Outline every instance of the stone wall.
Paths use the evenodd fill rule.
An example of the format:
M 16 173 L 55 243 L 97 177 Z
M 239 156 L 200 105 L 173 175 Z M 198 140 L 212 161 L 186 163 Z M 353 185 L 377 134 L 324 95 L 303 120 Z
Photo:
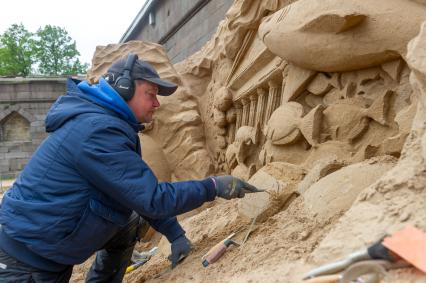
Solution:
M 189 0 L 175 1 L 167 1 L 163 0 L 154 5 L 149 13 L 153 14 L 155 23 L 150 26 L 148 15 L 142 19 L 141 28 L 130 40 L 140 40 L 159 43 L 164 46 L 172 63 L 180 62 L 197 51 L 210 39 L 217 29 L 219 22 L 225 18 L 225 14 L 233 2 L 232 0 L 198 1 Z
M 51 105 L 57 97 L 64 94 L 66 78 L 5 78 L 0 80 L 0 178 L 13 178 L 20 172 L 27 163 L 33 153 L 41 142 L 46 136 L 44 122 L 46 114 Z

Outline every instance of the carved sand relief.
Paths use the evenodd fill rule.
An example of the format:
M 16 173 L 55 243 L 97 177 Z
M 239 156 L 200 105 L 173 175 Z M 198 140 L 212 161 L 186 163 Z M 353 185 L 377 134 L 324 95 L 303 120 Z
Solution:
M 339 258 L 357 249 L 367 243 L 371 243 L 382 237 L 384 232 L 390 234 L 408 225 L 413 225 L 425 231 L 424 217 L 425 213 L 425 158 L 424 151 L 426 112 L 425 104 L 426 92 L 426 23 L 422 23 L 418 36 L 412 39 L 408 45 L 407 60 L 410 70 L 410 79 L 412 94 L 406 102 L 409 103 L 408 107 L 413 109 L 414 120 L 410 118 L 411 129 L 397 164 L 376 182 L 362 192 L 356 201 L 331 229 L 310 255 L 310 262 L 317 263 L 322 263 Z M 384 282 L 414 282 L 422 280 L 422 275 L 416 274 L 412 275 L 406 272 L 391 274 L 385 278 Z M 404 109 L 408 106 L 400 103 L 395 119 L 398 125 L 398 134 L 406 131 L 402 117 L 406 116 L 412 110 Z M 404 76 L 404 69 L 401 75 Z
M 307 152 L 312 150 L 311 146 L 320 147 L 327 141 L 337 141 L 349 144 L 351 157 L 359 149 L 363 147 L 362 137 L 373 123 L 384 131 L 388 131 L 385 136 L 392 136 L 398 127 L 396 120 L 392 119 L 400 106 L 390 105 L 397 98 L 393 98 L 395 86 L 384 86 L 382 80 L 376 80 L 379 86 L 374 87 L 373 95 L 366 86 L 375 82 L 372 78 L 379 77 L 375 74 L 370 76 L 351 76 L 356 78 L 351 80 L 348 74 L 328 74 L 318 73 L 319 79 L 314 78 L 301 92 L 295 101 L 288 102 L 283 104 L 275 110 L 262 130 L 263 136 L 259 139 L 265 143 L 260 144 L 263 148 L 259 157 L 261 165 L 273 161 L 281 161 L 276 159 L 270 151 L 272 146 L 280 146 L 284 152 L 286 146 L 300 142 Z M 250 125 L 249 112 L 251 104 L 246 103 L 246 120 Z M 315 90 L 315 95 L 307 89 Z M 384 91 L 380 94 L 374 93 L 377 91 Z M 407 100 L 408 93 L 403 94 Z M 257 117 L 263 117 L 257 112 Z M 408 121 L 406 115 L 403 120 Z M 360 73 L 367 73 L 370 71 L 364 71 Z M 240 124 L 235 124 L 236 129 Z M 317 99 L 307 100 L 313 97 Z M 382 135 L 379 141 L 383 141 Z M 340 84 L 344 85 L 339 89 Z M 379 143 L 373 146 L 380 146 Z
M 319 143 L 319 132 L 321 121 L 323 108 L 322 104 L 317 106 L 304 116 L 303 106 L 296 102 L 288 102 L 276 109 L 267 124 L 264 131 L 267 138 L 271 140 L 272 144 L 277 145 L 283 145 L 295 143 L 302 135 L 312 147 Z
M 343 6 L 340 0 L 300 0 L 290 5 L 282 10 L 278 11 L 264 21 L 259 28 L 259 36 L 273 53 L 290 62 L 310 70 L 333 72 L 356 70 L 374 66 L 406 56 L 406 48 L 408 41 L 418 33 L 420 25 L 426 18 L 426 6 L 413 1 L 397 0 L 378 1 L 374 0 L 358 1 L 354 0 L 346 1 Z M 390 19 L 393 24 L 388 24 Z
M 248 159 L 253 153 L 258 143 L 259 137 L 258 129 L 250 126 L 243 126 L 238 129 L 236 134 L 234 142 L 227 148 L 225 156 L 228 167 L 231 171 L 232 175 L 237 176 L 247 181 L 256 171 L 256 165 L 252 161 Z
M 301 193 L 332 172 L 345 166 L 378 156 L 389 154 L 399 157 L 404 142 L 411 124 L 415 103 L 411 98 L 411 88 L 408 81 L 410 71 L 401 56 L 404 48 L 389 52 L 380 51 L 382 47 L 377 44 L 375 52 L 365 55 L 371 46 L 358 51 L 353 54 L 344 50 L 338 54 L 328 47 L 338 50 L 343 48 L 337 44 L 347 41 L 358 32 L 368 33 L 377 31 L 356 30 L 370 21 L 369 16 L 361 12 L 362 6 L 352 2 L 347 6 L 330 14 L 326 10 L 337 4 L 332 0 L 317 5 L 328 8 L 310 16 L 296 33 L 280 26 L 303 9 L 307 10 L 311 9 L 306 1 L 300 0 L 268 17 L 260 28 L 258 36 L 248 35 L 254 38 L 238 56 L 228 80 L 228 88 L 232 96 L 232 108 L 235 114 L 235 122 L 228 128 L 227 135 L 229 143 L 226 153 L 227 166 L 233 174 L 248 179 L 262 167 L 272 163 L 282 162 L 296 165 L 302 168 L 315 171 L 301 187 Z M 244 159 L 239 161 L 232 156 L 241 156 L 242 148 L 234 133 L 248 126 L 259 134 L 256 143 L 251 143 L 250 148 L 244 151 Z M 297 45 L 298 35 L 304 33 L 319 35 L 313 41 L 321 39 L 322 45 L 314 47 L 328 54 L 311 52 L 310 46 Z M 321 171 L 317 162 L 331 157 L 333 161 Z M 253 207 L 266 201 L 252 197 L 248 202 L 253 202 Z M 293 51 L 304 55 L 301 60 L 293 58 Z M 283 42 L 281 37 L 283 33 L 289 35 L 287 43 Z M 289 181 L 283 177 L 275 181 L 285 184 Z M 267 45 L 266 49 L 262 47 L 261 40 Z M 423 15 L 415 14 L 417 21 Z M 264 62 L 263 66 L 259 67 L 260 60 Z M 394 0 L 390 8 L 395 9 Z M 296 41 L 292 42 L 294 35 Z
M 387 104 L 393 91 L 386 91 L 377 98 L 370 107 L 364 108 L 352 103 L 348 98 L 348 104 L 344 103 L 345 100 L 339 103 L 333 104 L 327 107 L 324 111 L 324 121 L 327 125 L 330 133 L 333 140 L 346 141 L 351 144 L 355 139 L 360 137 L 367 129 L 371 119 L 386 127 L 386 113 L 389 105 Z

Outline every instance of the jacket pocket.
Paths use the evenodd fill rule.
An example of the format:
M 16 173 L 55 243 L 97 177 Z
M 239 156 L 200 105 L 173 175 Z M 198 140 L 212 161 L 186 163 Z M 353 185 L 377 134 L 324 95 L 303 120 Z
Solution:
M 129 215 L 118 213 L 110 208 L 95 200 L 91 199 L 80 220 L 73 231 L 63 239 L 57 243 L 54 254 L 48 258 L 61 263 L 71 265 L 83 262 L 95 252 L 100 249 L 117 233 L 120 228 L 125 226 L 129 219 Z

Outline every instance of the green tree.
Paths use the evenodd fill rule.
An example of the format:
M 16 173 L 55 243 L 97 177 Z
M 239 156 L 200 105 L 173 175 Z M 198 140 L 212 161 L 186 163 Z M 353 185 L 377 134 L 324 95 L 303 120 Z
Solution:
M 32 65 L 34 61 L 34 45 L 33 34 L 25 29 L 25 27 L 21 24 L 13 24 L 4 34 L 0 36 L 0 75 L 7 76 L 26 76 L 30 74 Z
M 55 26 L 48 25 L 43 28 L 39 28 L 37 32 L 37 38 L 35 41 L 35 55 L 38 65 L 38 73 L 46 75 L 58 75 L 82 73 L 86 73 L 89 64 L 83 64 L 79 61 L 78 57 L 80 54 L 76 48 L 76 42 L 70 37 L 65 29 Z

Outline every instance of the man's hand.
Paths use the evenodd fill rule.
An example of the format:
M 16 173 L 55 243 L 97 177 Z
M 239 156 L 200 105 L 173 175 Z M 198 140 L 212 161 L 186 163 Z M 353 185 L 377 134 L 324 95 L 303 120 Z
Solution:
M 227 176 L 220 176 L 210 177 L 214 180 L 217 196 L 226 199 L 243 198 L 246 193 L 264 192 L 263 191 L 249 184 L 238 178 L 229 175 Z
M 172 263 L 172 268 L 174 268 L 186 257 L 187 257 L 190 252 L 192 248 L 190 241 L 188 240 L 184 234 L 183 234 L 172 242 L 171 245 L 171 254 L 168 258 Z

